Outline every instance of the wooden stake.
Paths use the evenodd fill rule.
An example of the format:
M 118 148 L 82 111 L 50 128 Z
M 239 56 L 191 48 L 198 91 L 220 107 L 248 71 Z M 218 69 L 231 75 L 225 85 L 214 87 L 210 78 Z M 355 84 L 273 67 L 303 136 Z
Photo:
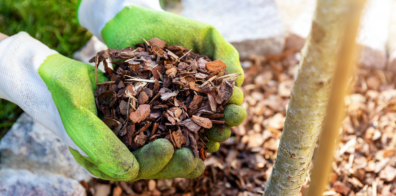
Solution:
M 313 172 L 312 172 L 310 185 L 307 196 L 312 196 L 323 195 L 323 192 L 327 186 L 335 149 L 340 131 L 339 130 L 344 115 L 345 99 L 345 95 L 347 94 L 349 81 L 352 76 L 355 69 L 356 62 L 354 62 L 356 54 L 356 37 L 360 23 L 360 17 L 364 6 L 365 0 L 356 0 L 354 1 L 348 1 L 347 8 L 348 11 L 344 18 L 346 22 L 345 27 L 340 30 L 344 36 L 339 53 L 333 84 L 330 95 L 326 116 L 324 120 L 323 129 L 316 158 L 315 157 Z

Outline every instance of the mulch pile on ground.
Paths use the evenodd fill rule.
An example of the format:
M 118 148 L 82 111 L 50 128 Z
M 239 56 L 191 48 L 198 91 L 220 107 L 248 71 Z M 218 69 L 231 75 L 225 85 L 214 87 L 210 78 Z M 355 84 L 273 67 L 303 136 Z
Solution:
M 291 90 L 298 68 L 299 50 L 287 46 L 284 53 L 265 57 L 259 56 L 252 56 L 250 61 L 241 62 L 245 70 L 245 82 L 242 88 L 245 95 L 245 99 L 242 105 L 247 111 L 247 117 L 243 124 L 232 129 L 232 135 L 226 142 L 222 143 L 218 152 L 209 154 L 205 161 L 206 169 L 203 175 L 195 179 L 182 179 L 141 180 L 137 182 L 112 182 L 100 180 L 93 180 L 85 184 L 89 195 L 111 195 L 115 196 L 126 195 L 134 196 L 145 195 L 233 195 L 262 195 L 265 185 L 271 174 L 277 152 Z M 396 195 L 396 158 L 395 154 L 396 144 L 396 90 L 394 90 L 396 82 L 395 72 L 390 70 L 379 70 L 367 68 L 359 68 L 355 78 L 355 85 L 353 91 L 346 100 L 346 117 L 343 123 L 341 140 L 336 152 L 329 185 L 324 195 L 347 195 L 366 196 L 374 195 L 381 196 Z M 306 191 L 309 185 L 309 178 L 302 187 L 302 192 Z
M 115 49 L 109 49 L 100 52 L 90 60 L 96 64 L 95 75 L 95 81 L 98 87 L 95 96 L 97 108 L 104 116 L 103 122 L 110 128 L 131 151 L 135 150 L 156 139 L 161 138 L 167 139 L 177 148 L 186 147 L 190 148 L 195 156 L 205 160 L 206 152 L 205 144 L 208 140 L 204 133 L 214 125 L 224 126 L 223 113 L 225 105 L 232 95 L 236 79 L 239 74 L 228 74 L 226 70 L 226 64 L 220 60 L 212 61 L 206 56 L 195 54 L 184 47 L 178 46 L 167 46 L 163 39 L 153 38 L 141 44 L 137 44 L 136 48 L 128 47 L 121 50 Z M 102 61 L 105 68 L 105 76 L 110 80 L 102 83 L 97 83 L 97 67 Z M 108 65 L 115 64 L 114 71 Z

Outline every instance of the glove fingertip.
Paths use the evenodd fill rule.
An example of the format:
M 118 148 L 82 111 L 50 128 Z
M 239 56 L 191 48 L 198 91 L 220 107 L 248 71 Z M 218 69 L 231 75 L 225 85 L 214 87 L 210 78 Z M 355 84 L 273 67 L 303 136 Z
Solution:
M 194 157 L 190 148 L 183 147 L 180 149 L 175 150 L 173 156 L 169 162 L 161 171 L 154 175 L 149 177 L 149 178 L 154 179 L 168 179 L 181 177 L 186 176 L 193 171 L 196 167 L 198 162 L 198 158 Z
M 227 105 L 224 111 L 224 118 L 222 119 L 226 120 L 225 124 L 231 127 L 236 126 L 242 124 L 245 119 L 247 114 L 245 109 L 241 106 L 233 104 L 228 104 L 230 105 Z
M 240 88 L 235 86 L 233 89 L 233 93 L 231 97 L 228 101 L 228 102 L 226 103 L 231 104 L 241 105 L 243 101 L 244 97 L 243 92 Z
M 140 165 L 139 175 L 138 175 L 137 179 L 144 179 L 149 177 L 157 173 L 163 169 L 167 165 L 171 159 L 174 153 L 174 148 L 172 144 L 166 139 L 158 139 L 134 151 L 133 153 Z
M 209 140 L 212 140 L 218 142 L 223 142 L 227 140 L 231 135 L 231 131 L 230 127 L 221 125 L 216 125 L 218 126 L 214 126 L 210 129 L 205 132 L 205 133 Z
M 205 170 L 205 165 L 203 160 L 202 159 L 198 159 L 198 162 L 196 167 L 191 173 L 184 177 L 187 178 L 191 178 L 189 179 L 196 178 L 202 175 Z
M 207 152 L 210 153 L 216 152 L 219 148 L 220 147 L 220 143 L 212 140 L 209 140 L 206 144 Z

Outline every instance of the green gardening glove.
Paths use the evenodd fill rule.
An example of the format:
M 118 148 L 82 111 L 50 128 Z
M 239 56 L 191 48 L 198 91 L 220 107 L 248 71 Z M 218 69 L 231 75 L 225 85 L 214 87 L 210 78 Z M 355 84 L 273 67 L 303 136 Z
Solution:
M 230 73 L 242 73 L 237 80 L 238 87 L 243 84 L 243 71 L 240 65 L 238 53 L 233 46 L 226 42 L 216 29 L 212 26 L 169 13 L 141 7 L 137 6 L 126 6 L 122 9 L 114 14 L 111 10 L 115 6 L 110 2 L 102 3 L 88 0 L 84 0 L 80 3 L 79 12 L 79 20 L 81 25 L 86 27 L 95 35 L 103 40 L 109 48 L 121 49 L 126 47 L 135 45 L 143 42 L 143 38 L 147 40 L 156 37 L 164 40 L 169 45 L 178 45 L 193 49 L 193 52 L 205 55 L 215 60 L 220 59 L 227 64 L 227 71 Z M 204 163 L 199 159 L 194 157 L 190 149 L 184 148 L 166 152 L 171 156 L 157 156 L 163 154 L 165 143 L 157 144 L 155 141 L 138 150 L 133 152 L 140 166 L 139 174 L 135 179 L 149 178 L 153 179 L 160 178 L 169 178 L 184 177 L 193 178 L 201 175 L 204 170 Z M 229 138 L 231 133 L 230 127 L 238 125 L 242 123 L 246 116 L 246 111 L 240 105 L 243 100 L 243 95 L 241 90 L 235 86 L 233 95 L 229 101 L 229 105 L 225 109 L 225 113 L 226 127 L 214 127 L 207 131 L 207 135 L 210 140 L 206 145 L 208 152 L 214 152 L 218 150 L 219 144 Z M 173 146 L 169 143 L 169 149 L 173 150 Z M 144 150 L 147 146 L 151 146 L 150 150 Z M 119 0 L 114 2 L 121 5 Z M 103 9 L 99 8 L 103 5 Z
M 92 174 L 103 179 L 118 181 L 130 181 L 145 178 L 170 178 L 181 177 L 193 178 L 199 176 L 204 170 L 204 162 L 193 156 L 188 148 L 183 148 L 175 151 L 173 146 L 167 139 L 158 139 L 131 153 L 128 149 L 97 115 L 94 93 L 96 89 L 94 73 L 94 67 L 65 57 L 50 49 L 24 32 L 22 32 L 0 42 L 0 80 L 0 98 L 4 98 L 17 104 L 38 122 L 61 138 L 65 144 L 69 146 L 70 151 L 77 161 Z M 100 71 L 98 81 L 103 83 L 106 79 Z

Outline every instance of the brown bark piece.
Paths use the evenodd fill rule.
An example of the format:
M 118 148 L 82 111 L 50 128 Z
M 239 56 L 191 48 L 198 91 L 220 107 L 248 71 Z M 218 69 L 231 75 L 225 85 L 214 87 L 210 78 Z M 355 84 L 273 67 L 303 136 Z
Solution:
M 147 95 L 150 99 L 153 95 L 153 91 L 152 90 L 148 88 L 144 88 L 143 90 Z
M 125 86 L 124 82 L 122 81 L 120 81 L 117 86 L 119 88 L 124 88 Z
M 153 90 L 153 94 L 157 94 L 159 92 L 160 88 L 160 84 L 158 80 L 159 79 L 155 79 L 154 87 Z
M 142 104 L 144 105 L 140 105 L 136 111 L 131 113 L 130 115 L 130 119 L 131 119 L 133 123 L 139 123 L 147 118 L 150 114 L 150 105 L 146 104 Z
M 114 119 L 110 118 L 104 118 L 103 121 L 117 136 L 118 134 L 118 133 L 122 126 L 122 124 L 118 121 Z
M 198 132 L 201 127 L 202 126 L 200 126 L 197 124 L 191 119 L 186 119 L 188 120 L 183 121 L 185 127 L 189 129 L 190 131 L 194 132 Z
M 154 79 L 159 80 L 161 79 L 160 74 L 161 73 L 162 73 L 163 66 L 162 68 L 162 66 L 158 66 L 154 68 L 151 72 L 153 75 Z
M 198 68 L 199 69 L 205 69 L 206 67 L 206 65 L 207 61 L 202 58 L 200 58 L 200 60 L 199 58 L 197 62 Z
M 140 104 L 144 104 L 148 101 L 149 97 L 143 90 L 139 95 L 138 99 L 138 103 Z
M 220 60 L 218 60 L 211 62 L 207 62 L 206 65 L 206 69 L 212 72 L 217 72 L 225 68 L 226 68 L 226 64 L 224 62 Z
M 112 102 L 114 102 L 116 96 L 114 91 L 106 91 L 101 93 L 97 96 L 99 104 L 102 105 L 111 105 Z
M 189 139 L 191 143 L 191 148 L 193 152 L 193 155 L 198 158 L 199 156 L 198 148 L 197 146 L 197 142 L 195 138 L 192 133 L 189 133 Z
M 132 96 L 135 96 L 136 95 L 136 91 L 134 90 L 133 85 L 128 85 L 125 90 L 125 94 Z
M 189 106 L 189 109 L 198 109 L 200 106 L 203 100 L 203 97 L 199 95 L 194 95 L 193 99 Z
M 120 112 L 121 114 L 126 115 L 127 114 L 128 106 L 129 108 L 128 103 L 128 102 L 123 100 L 122 99 L 119 106 Z
M 164 40 L 157 38 L 151 38 L 153 39 L 149 39 L 148 42 L 151 46 L 156 46 L 160 48 L 164 48 L 166 46 L 166 42 Z
M 164 88 L 161 88 L 160 92 L 161 94 L 161 100 L 165 101 L 171 98 L 171 97 L 175 97 L 177 94 L 177 92 L 173 92 L 168 89 Z
M 198 92 L 201 92 L 201 88 L 200 90 L 199 85 L 194 82 L 190 82 L 189 85 L 190 89 Z
M 180 129 L 176 130 L 178 131 L 171 133 L 173 134 L 173 138 L 176 144 L 177 149 L 178 148 L 181 148 L 183 144 L 185 144 L 187 139 L 185 138 Z
M 200 149 L 199 150 L 199 156 L 204 162 L 206 158 L 206 151 L 202 148 Z
M 177 72 L 177 68 L 174 66 L 170 67 L 172 68 L 166 70 L 165 74 L 169 75 L 172 79 L 173 78 L 175 77 Z
M 207 95 L 209 102 L 210 107 L 212 112 L 216 112 L 217 104 L 216 104 L 214 92 L 210 92 L 212 93 L 207 93 Z
M 144 145 L 147 139 L 147 134 L 146 136 L 143 132 L 139 132 L 141 133 L 135 137 L 134 141 L 137 146 L 140 147 Z
M 198 125 L 208 129 L 212 127 L 212 121 L 211 123 L 210 119 L 194 115 L 193 114 L 192 119 L 194 122 L 194 123 L 198 124 Z

